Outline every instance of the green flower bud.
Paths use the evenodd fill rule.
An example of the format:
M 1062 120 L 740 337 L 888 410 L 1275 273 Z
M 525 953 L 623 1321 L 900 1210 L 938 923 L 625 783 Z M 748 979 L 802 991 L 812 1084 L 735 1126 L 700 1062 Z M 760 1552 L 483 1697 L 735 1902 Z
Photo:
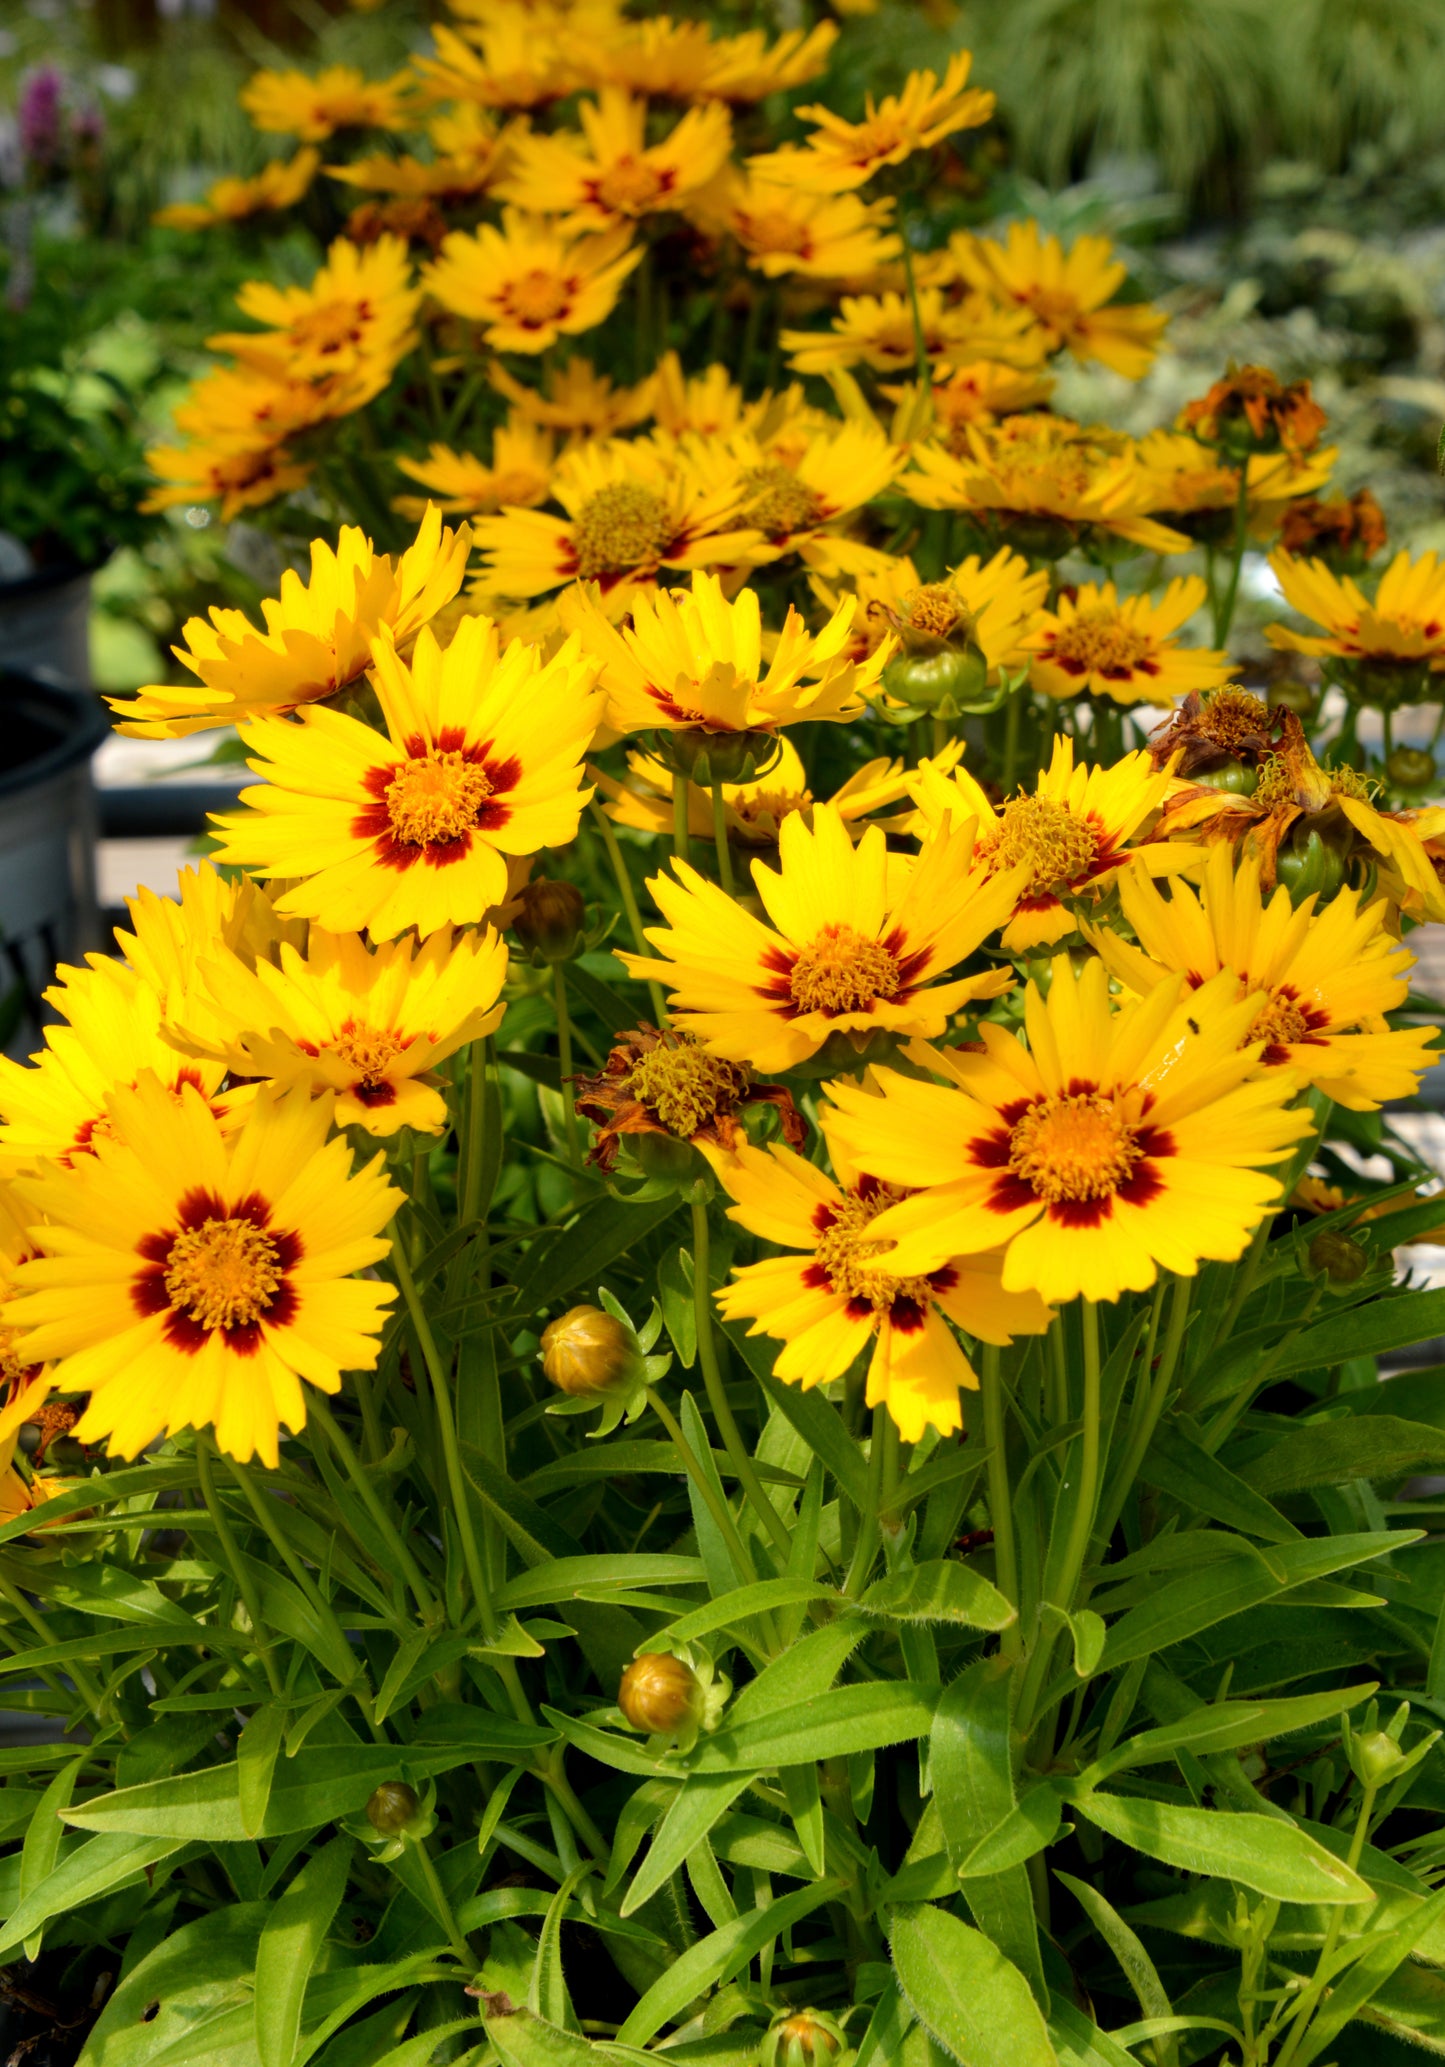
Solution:
M 1433 754 L 1423 749 L 1397 746 L 1388 756 L 1385 763 L 1385 774 L 1394 787 L 1409 791 L 1426 789 L 1437 777 L 1437 764 Z
M 1289 678 L 1285 678 L 1268 685 L 1267 702 L 1271 708 L 1282 708 L 1292 711 L 1305 721 L 1312 716 L 1316 707 L 1316 698 L 1308 686 L 1303 682 Z
M 961 650 L 949 648 L 931 653 L 896 656 L 885 665 L 880 684 L 887 694 L 917 709 L 954 711 L 983 696 L 987 688 L 987 664 L 981 652 L 972 647 Z
M 383 1782 L 376 1788 L 366 1804 L 365 1815 L 372 1828 L 379 1836 L 393 1837 L 403 1834 L 416 1819 L 421 1807 L 420 1799 L 414 1789 L 403 1781 Z
M 528 882 L 518 894 L 519 909 L 513 921 L 513 930 L 520 945 L 538 962 L 552 964 L 569 960 L 576 952 L 585 928 L 586 908 L 582 894 L 567 881 L 539 878 Z
M 834 2018 L 811 2009 L 790 2012 L 776 2020 L 765 2035 L 759 2055 L 759 2067 L 828 2067 L 828 2063 L 837 2063 L 845 2050 L 846 2040 L 842 2028 Z
M 763 730 L 711 731 L 701 727 L 686 727 L 654 734 L 657 754 L 676 775 L 681 775 L 707 788 L 716 783 L 733 784 L 755 780 L 777 761 L 782 750 L 778 734 Z
M 1372 1789 L 1378 1789 L 1388 1784 L 1407 1763 L 1407 1755 L 1396 1740 L 1385 1730 L 1376 1729 L 1353 1734 L 1351 1742 L 1351 1764 L 1362 1785 Z
M 1258 785 L 1258 770 L 1231 758 L 1209 769 L 1202 769 L 1191 775 L 1190 780 L 1227 793 L 1248 796 L 1253 795 Z
M 1293 904 L 1297 906 L 1313 893 L 1326 901 L 1344 885 L 1347 859 L 1332 846 L 1326 844 L 1317 831 L 1311 829 L 1303 846 L 1282 847 L 1277 858 L 1277 879 L 1287 890 Z
M 642 1362 L 634 1333 L 605 1310 L 581 1303 L 548 1324 L 541 1335 L 541 1359 L 545 1376 L 557 1389 L 573 1398 L 604 1394 L 630 1385 L 641 1372 Z
M 702 1717 L 705 1703 L 704 1690 L 692 1668 L 682 1659 L 667 1653 L 648 1653 L 631 1661 L 621 1677 L 617 1703 L 629 1726 L 652 1735 L 676 1737 L 694 1734 Z
M 1325 1229 L 1313 1237 L 1308 1246 L 1309 1266 L 1314 1273 L 1325 1275 L 1332 1284 L 1346 1286 L 1356 1283 L 1368 1270 L 1371 1260 L 1366 1248 L 1335 1230 Z

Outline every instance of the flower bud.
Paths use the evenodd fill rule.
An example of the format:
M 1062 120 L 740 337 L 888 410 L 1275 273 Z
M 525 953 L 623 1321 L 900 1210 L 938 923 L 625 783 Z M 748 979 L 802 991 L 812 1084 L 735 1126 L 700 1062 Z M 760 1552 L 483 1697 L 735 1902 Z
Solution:
M 684 727 L 656 734 L 657 755 L 675 772 L 707 788 L 716 783 L 733 784 L 754 781 L 779 759 L 782 745 L 776 732 L 760 730 L 711 731 L 703 727 Z
M 604 1394 L 629 1383 L 641 1368 L 635 1336 L 618 1320 L 598 1307 L 582 1303 L 548 1324 L 541 1335 L 541 1358 L 545 1376 L 558 1390 L 573 1398 Z
M 1235 759 L 1227 759 L 1210 768 L 1196 770 L 1189 779 L 1195 782 L 1227 793 L 1245 796 L 1252 796 L 1258 784 L 1258 770 Z
M 633 1660 L 623 1672 L 618 1694 L 618 1705 L 626 1721 L 635 1729 L 654 1735 L 673 1737 L 694 1732 L 704 1710 L 704 1691 L 694 1671 L 682 1659 L 667 1653 L 649 1653 Z
M 927 654 L 915 654 L 890 660 L 883 669 L 882 687 L 887 694 L 915 708 L 936 710 L 945 715 L 984 695 L 987 687 L 987 665 L 981 652 L 971 647 L 961 650 L 950 648 Z
M 1407 1755 L 1397 1741 L 1386 1730 L 1377 1729 L 1353 1734 L 1350 1747 L 1352 1768 L 1363 1785 L 1376 1790 L 1387 1785 L 1407 1763 Z
M 536 960 L 546 963 L 565 962 L 575 954 L 585 926 L 586 908 L 581 893 L 567 881 L 539 878 L 525 883 L 518 895 L 519 908 L 513 921 L 513 930 L 521 946 Z
M 1312 829 L 1302 847 L 1281 847 L 1276 860 L 1277 881 L 1286 887 L 1292 903 L 1297 906 L 1312 893 L 1327 901 L 1343 886 L 1346 874 L 1346 858 Z
M 383 1782 L 376 1788 L 367 1802 L 365 1812 L 367 1820 L 378 1835 L 392 1837 L 400 1835 L 414 1822 L 421 1808 L 419 1797 L 410 1785 L 402 1781 Z
M 1433 754 L 1423 749 L 1397 746 L 1388 756 L 1385 763 L 1385 774 L 1394 787 L 1405 790 L 1423 790 L 1433 782 L 1437 773 L 1437 765 Z
M 1270 684 L 1267 691 L 1267 701 L 1270 708 L 1283 708 L 1291 711 L 1304 720 L 1312 716 L 1316 707 L 1316 698 L 1307 684 L 1294 678 L 1286 677 Z
M 765 2035 L 759 2057 L 759 2067 L 821 2067 L 838 2060 L 846 2044 L 843 2031 L 834 2018 L 810 2009 L 804 2009 L 784 2015 L 776 2021 Z
M 1314 1236 L 1308 1247 L 1309 1264 L 1312 1271 L 1326 1276 L 1331 1284 L 1345 1286 L 1357 1283 L 1370 1267 L 1370 1256 L 1364 1247 L 1337 1231 L 1326 1229 Z

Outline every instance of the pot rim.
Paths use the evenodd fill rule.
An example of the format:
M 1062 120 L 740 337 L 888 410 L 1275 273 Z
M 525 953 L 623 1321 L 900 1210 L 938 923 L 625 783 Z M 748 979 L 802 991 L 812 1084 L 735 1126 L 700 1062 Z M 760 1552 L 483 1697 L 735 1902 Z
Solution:
M 22 702 L 40 705 L 48 719 L 59 720 L 65 729 L 55 743 L 15 768 L 0 770 L 0 798 L 38 787 L 87 763 L 111 730 L 110 716 L 103 704 L 90 691 L 41 680 L 34 675 L 0 670 L 0 714 L 13 709 Z

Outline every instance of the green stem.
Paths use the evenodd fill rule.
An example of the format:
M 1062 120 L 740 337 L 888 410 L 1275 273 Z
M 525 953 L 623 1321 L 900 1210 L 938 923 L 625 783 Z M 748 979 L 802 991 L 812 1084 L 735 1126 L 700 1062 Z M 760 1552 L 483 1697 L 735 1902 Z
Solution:
M 436 1598 L 365 1470 L 323 1396 L 313 1391 L 310 1396 L 310 1414 L 326 1435 L 358 1493 L 380 1536 L 396 1559 L 415 1598 L 424 1620 L 433 1621 L 436 1611 Z M 404 1255 L 404 1246 L 398 1241 L 394 1253 L 397 1258 Z
M 482 1182 L 485 1169 L 488 1043 L 484 1037 L 469 1044 L 460 1173 L 461 1181 L 460 1220 L 466 1226 L 481 1217 L 486 1203 L 482 1197 Z
M 261 1613 L 260 1598 L 241 1558 L 227 1518 L 216 1493 L 213 1469 L 215 1446 L 210 1430 L 198 1428 L 195 1433 L 195 1454 L 202 1497 L 212 1520 L 221 1554 L 245 1606 L 250 1621 L 256 1648 L 273 1695 L 279 1695 L 284 1688 L 272 1653 L 272 1645 Z
M 1000 1351 L 996 1346 L 984 1344 L 981 1352 L 979 1372 L 985 1442 L 987 1449 L 989 1512 L 994 1535 L 995 1570 L 999 1589 L 1017 1610 L 1019 1603 L 1019 1576 L 1006 1448 L 1006 1431 Z M 1017 1655 L 1022 1637 L 1017 1619 L 1003 1633 L 1000 1646 L 1008 1655 Z
M 1062 1574 L 1056 1596 L 1056 1605 L 1066 1611 L 1070 1610 L 1094 1531 L 1099 1490 L 1101 1431 L 1101 1384 L 1098 1309 L 1093 1300 L 1081 1300 L 1083 1348 L 1083 1416 L 1079 1487 L 1061 1569 Z
M 678 772 L 673 773 L 673 815 L 674 829 L 673 848 L 675 858 L 686 863 L 690 856 L 690 816 L 691 784 L 689 778 Z
M 932 373 L 919 303 L 911 245 L 905 226 L 901 235 L 902 257 L 914 337 L 916 375 L 921 389 L 932 393 Z
M 1022 712 L 1025 691 L 1021 688 L 1011 693 L 1005 704 L 1005 731 L 1001 785 L 1005 798 L 1012 794 L 1017 772 Z
M 1113 1478 L 1104 1503 L 1100 1532 L 1111 1537 L 1171 1393 L 1189 1314 L 1194 1280 L 1181 1276 L 1175 1279 L 1158 1374 L 1151 1382 L 1147 1364 L 1139 1382 L 1149 1390 L 1144 1411 L 1136 1416 L 1124 1458 Z
M 589 806 L 590 814 L 599 830 L 610 861 L 635 950 L 640 955 L 647 955 L 649 949 L 634 888 L 610 818 L 595 800 Z M 667 1012 L 662 990 L 654 980 L 649 980 L 648 985 L 656 1025 L 660 1028 L 667 1024 Z
M 461 1932 L 425 1841 L 414 1842 L 414 1851 L 433 1903 L 453 1950 L 469 1972 L 474 1972 L 478 1964 L 477 1958 Z
M 1211 1348 L 1227 1342 L 1243 1308 L 1254 1288 L 1265 1248 L 1268 1241 L 1273 1216 L 1267 1213 L 1261 1220 L 1255 1231 L 1241 1266 L 1228 1304 L 1211 1340 Z
M 563 1118 L 568 1158 L 574 1169 L 581 1169 L 582 1156 L 579 1126 L 571 1084 L 573 1064 L 571 1026 L 563 963 L 557 962 L 553 967 L 555 1013 L 557 1025 Z
M 431 1385 L 455 1520 L 461 1541 L 464 1562 L 488 1643 L 494 1639 L 499 1628 L 474 1529 L 469 1488 L 462 1465 L 447 1375 L 401 1244 L 395 1243 L 392 1258 L 411 1324 Z
M 1248 461 L 1241 461 L 1235 513 L 1235 526 L 1229 577 L 1224 593 L 1214 614 L 1213 645 L 1221 649 L 1227 640 L 1234 615 L 1247 536 L 1248 514 Z
M 1277 2059 L 1276 2067 L 1288 2067 L 1298 2049 L 1309 2022 L 1328 1984 L 1331 1963 L 1343 1928 L 1345 1906 L 1333 1905 L 1325 1936 L 1311 1979 L 1298 1998 L 1289 2035 Z M 1352 1871 L 1358 1868 L 1373 1814 L 1377 1789 L 1368 1786 L 1363 1789 L 1361 1806 L 1347 1862 Z
M 665 1427 L 688 1477 L 696 1489 L 723 1539 L 743 1584 L 756 1583 L 756 1573 L 726 1502 L 719 1499 L 717 1490 L 704 1470 L 678 1420 L 655 1387 L 649 1390 L 648 1401 Z
M 867 1582 L 875 1560 L 880 1539 L 880 1518 L 883 1500 L 887 1411 L 881 1405 L 873 1409 L 865 1505 L 859 1521 L 859 1529 L 843 1590 L 848 1597 L 856 1599 Z
M 0 1574 L 0 1595 L 23 1617 L 46 1647 L 56 1646 L 57 1640 L 52 1629 L 42 1613 L 31 1602 L 20 1587 L 13 1585 L 8 1578 Z M 83 1700 L 92 1718 L 99 1720 L 103 1716 L 104 1700 L 102 1689 L 78 1661 L 70 1661 L 61 1668 Z
M 558 1803 L 573 1828 L 587 1845 L 598 1862 L 605 1863 L 611 1852 L 610 1845 L 578 1799 L 561 1763 L 562 1747 L 555 1748 L 556 1765 L 547 1765 L 541 1772 L 541 1778 Z
M 791 1549 L 790 1532 L 767 1495 L 732 1413 L 717 1357 L 709 1279 L 710 1243 L 706 1200 L 696 1186 L 690 1199 L 693 1240 L 694 1303 L 699 1358 L 709 1402 L 730 1461 L 746 1496 L 786 1565 Z
M 711 785 L 713 829 L 721 887 L 730 895 L 734 894 L 735 886 L 726 821 L 726 807 L 721 780 L 714 780 Z

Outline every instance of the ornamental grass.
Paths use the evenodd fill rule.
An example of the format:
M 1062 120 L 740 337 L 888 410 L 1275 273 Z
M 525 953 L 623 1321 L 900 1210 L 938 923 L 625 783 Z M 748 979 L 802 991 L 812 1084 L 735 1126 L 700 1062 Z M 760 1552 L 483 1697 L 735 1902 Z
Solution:
M 711 2067 L 1384 2067 L 1445 2048 L 1445 1580 L 1427 1474 L 1445 1467 L 1445 1298 L 1412 1265 L 1445 1222 L 1438 1180 L 1397 1118 L 1435 1062 L 1439 1007 L 1410 987 L 1421 928 L 1445 921 L 1445 805 L 1436 802 L 1445 576 L 1433 556 L 1392 558 L 1374 498 L 1333 496 L 1327 417 L 1305 382 L 1243 364 L 1143 438 L 1050 407 L 1064 361 L 1141 379 L 1167 332 L 1107 239 L 961 219 L 994 99 L 964 50 L 855 104 L 829 83 L 854 7 L 765 31 L 581 0 L 459 0 L 400 71 L 263 71 L 242 94 L 277 168 L 167 211 L 178 239 L 262 232 L 304 202 L 339 229 L 310 279 L 257 269 L 152 461 L 154 502 L 269 529 L 287 568 L 257 612 L 219 607 L 185 625 L 172 678 L 114 702 L 122 731 L 238 740 L 252 776 L 170 901 L 142 892 L 111 954 L 58 972 L 43 1049 L 0 1066 L 0 1658 L 33 1740 L 0 1747 L 6 1983 L 88 2067 L 611 2067 L 652 2058 Z M 1269 663 L 1230 650 L 1243 570 L 1272 547 L 1281 596 Z

